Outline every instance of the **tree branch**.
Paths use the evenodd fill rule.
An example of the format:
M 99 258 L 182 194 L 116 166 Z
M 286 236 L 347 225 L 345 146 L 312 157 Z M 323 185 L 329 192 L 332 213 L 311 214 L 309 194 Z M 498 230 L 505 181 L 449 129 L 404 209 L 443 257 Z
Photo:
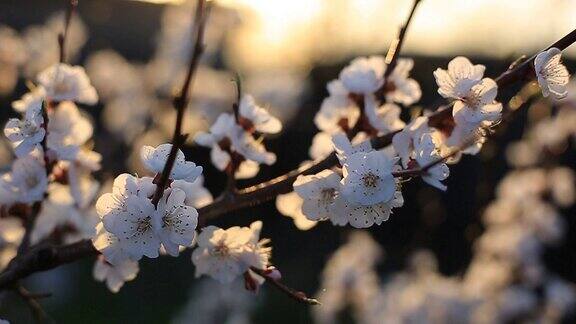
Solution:
M 173 105 L 177 112 L 175 127 L 171 143 L 172 147 L 158 182 L 157 187 L 152 199 L 152 203 L 156 206 L 162 197 L 165 189 L 168 184 L 170 175 L 175 162 L 178 151 L 186 140 L 189 134 L 182 134 L 182 127 L 185 110 L 189 102 L 189 94 L 191 85 L 201 57 L 204 50 L 204 32 L 208 11 L 205 0 L 198 0 L 195 13 L 194 21 L 192 25 L 192 35 L 195 39 L 187 74 L 183 85 L 178 95 L 173 99 Z
M 69 28 L 73 14 L 76 9 L 78 5 L 78 0 L 70 0 L 67 8 L 65 20 L 65 24 L 64 31 L 58 35 L 59 51 L 60 49 L 59 60 L 60 63 L 65 63 L 66 59 L 65 48 L 66 41 L 69 33 Z
M 258 275 L 264 278 L 268 283 L 272 285 L 291 298 L 299 302 L 304 303 L 310 305 L 322 305 L 317 299 L 307 297 L 305 293 L 295 290 L 287 286 L 278 280 L 270 276 L 266 271 L 252 266 L 250 269 Z
M 37 323 L 42 323 L 49 319 L 48 314 L 44 310 L 41 305 L 37 300 L 38 299 L 48 297 L 51 295 L 49 294 L 38 294 L 30 293 L 26 288 L 19 284 L 14 288 L 18 295 L 26 302 L 30 309 Z
M 406 34 L 406 33 L 414 15 L 417 5 L 423 0 L 414 0 L 414 2 L 409 15 L 405 23 L 400 29 L 399 33 L 396 39 L 392 43 L 387 53 L 386 57 L 386 61 L 387 67 L 384 76 L 385 81 L 393 71 L 402 48 Z

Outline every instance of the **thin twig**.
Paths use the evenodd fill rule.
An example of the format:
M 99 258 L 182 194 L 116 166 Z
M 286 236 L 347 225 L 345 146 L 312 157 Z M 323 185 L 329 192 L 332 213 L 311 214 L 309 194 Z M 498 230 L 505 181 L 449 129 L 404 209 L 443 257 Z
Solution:
M 69 28 L 73 14 L 76 9 L 78 5 L 78 0 L 69 0 L 68 5 L 66 13 L 64 31 L 58 35 L 59 51 L 60 49 L 59 62 L 64 64 L 66 60 L 65 47 L 69 32 Z
M 384 76 L 385 81 L 393 71 L 397 62 L 400 53 L 405 39 L 408 28 L 411 22 L 415 12 L 416 8 L 421 1 L 422 0 L 414 0 L 414 2 L 409 15 L 405 23 L 400 29 L 399 33 L 396 39 L 392 43 L 387 53 L 386 57 L 386 61 L 387 67 Z
M 34 227 L 35 221 L 39 214 L 42 208 L 42 201 L 38 201 L 33 204 L 31 209 L 24 222 L 24 231 L 25 229 L 24 235 L 18 248 L 17 254 L 20 255 L 24 254 L 30 247 L 31 235 Z
M 40 295 L 31 293 L 24 287 L 20 284 L 18 284 L 15 289 L 19 296 L 26 302 L 30 309 L 37 323 L 42 323 L 48 320 L 49 318 L 48 314 L 44 310 L 41 305 L 36 299 L 47 297 L 49 295 Z
M 295 290 L 287 286 L 278 280 L 270 276 L 265 270 L 259 269 L 255 267 L 250 267 L 250 269 L 257 274 L 262 277 L 270 284 L 271 284 L 285 294 L 296 301 L 310 305 L 322 305 L 319 301 L 313 298 L 308 297 L 305 293 Z
M 188 70 L 184 83 L 179 94 L 173 99 L 173 105 L 177 112 L 176 121 L 172 141 L 172 146 L 165 165 L 158 182 L 156 183 L 157 187 L 152 199 L 152 204 L 157 205 L 163 195 L 164 191 L 168 184 L 170 175 L 172 171 L 177 155 L 178 151 L 186 140 L 189 134 L 182 134 L 182 127 L 185 110 L 189 102 L 189 95 L 192 82 L 200 60 L 201 56 L 204 51 L 204 32 L 208 14 L 208 10 L 205 0 L 198 0 L 195 13 L 194 21 L 192 25 L 192 36 L 195 40 L 189 63 Z

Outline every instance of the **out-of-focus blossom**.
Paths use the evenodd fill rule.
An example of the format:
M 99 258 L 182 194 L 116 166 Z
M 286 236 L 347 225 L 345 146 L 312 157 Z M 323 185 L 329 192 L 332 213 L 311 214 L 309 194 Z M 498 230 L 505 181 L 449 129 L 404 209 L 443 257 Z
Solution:
M 0 181 L 0 186 L 6 191 L 3 193 L 9 196 L 4 198 L 4 200 L 11 200 L 14 202 L 31 203 L 43 200 L 48 184 L 48 180 L 43 162 L 35 156 L 30 154 L 19 158 L 13 163 L 11 171 L 3 175 Z
M 20 67 L 28 59 L 28 54 L 22 40 L 16 31 L 7 26 L 0 25 L 0 94 L 3 95 L 12 92 L 18 80 Z
M 281 131 L 282 125 L 278 119 L 270 115 L 264 108 L 257 106 L 253 97 L 249 95 L 244 95 L 240 101 L 238 111 L 239 109 L 240 124 L 247 129 L 253 129 L 260 133 L 271 134 L 275 134 Z
M 303 214 L 302 209 L 304 201 L 298 194 L 297 192 L 291 192 L 287 194 L 278 195 L 276 198 L 276 207 L 281 214 L 288 217 L 292 218 L 295 226 L 299 229 L 305 231 L 310 229 L 314 227 L 317 223 L 317 221 L 310 220 Z
M 62 22 L 64 21 L 65 13 L 61 12 L 51 16 L 44 25 L 35 25 L 27 28 L 23 33 L 23 38 L 28 55 L 28 59 L 24 66 L 24 73 L 27 78 L 32 79 L 39 73 L 52 65 L 59 60 L 59 54 L 58 35 L 63 32 L 64 27 Z M 86 41 L 87 37 L 87 31 L 85 26 L 78 15 L 73 15 L 70 25 L 66 45 L 66 58 L 70 61 L 74 60 Z
M 24 228 L 20 220 L 13 218 L 2 218 L 0 221 L 0 270 L 3 270 L 17 253 L 17 249 L 24 235 Z
M 192 255 L 192 260 L 196 268 L 196 276 L 207 275 L 223 283 L 230 283 L 241 275 L 249 270 L 251 266 L 261 269 L 266 269 L 268 265 L 271 249 L 265 246 L 269 241 L 259 239 L 262 223 L 259 221 L 252 223 L 250 227 L 232 227 L 225 230 L 214 226 L 210 226 L 203 228 L 198 237 L 198 246 L 194 251 Z
M 400 130 L 406 125 L 400 118 L 401 108 L 393 103 L 387 103 L 383 105 L 379 105 L 373 97 L 374 96 L 365 96 L 364 102 L 366 115 L 371 125 L 376 129 L 382 133 L 385 134 Z
M 339 78 L 344 86 L 349 92 L 359 94 L 369 94 L 373 93 L 383 85 L 384 81 L 383 77 L 386 67 L 384 57 L 378 56 L 372 56 L 370 57 L 360 57 L 355 59 L 346 67 L 341 72 Z
M 319 323 L 335 323 L 340 312 L 344 310 L 347 306 L 351 306 L 354 317 L 358 322 L 366 323 L 368 311 L 379 292 L 379 280 L 374 267 L 383 254 L 377 243 L 366 232 L 352 232 L 347 243 L 341 246 L 329 259 L 322 273 L 322 283 L 317 298 L 322 301 L 322 307 L 313 308 L 314 319 Z
M 98 95 L 95 88 L 92 85 L 84 69 L 79 66 L 72 66 L 62 63 L 51 66 L 38 75 L 38 81 L 45 90 L 47 98 L 54 101 L 72 101 L 92 105 L 98 103 Z
M 251 317 L 251 312 L 255 307 L 258 301 L 259 297 L 246 290 L 243 285 L 239 280 L 229 284 L 224 284 L 208 279 L 201 279 L 192 288 L 191 296 L 181 312 L 172 321 L 172 323 L 179 324 L 193 324 L 214 323 L 223 320 L 227 323 L 234 324 L 249 324 L 252 322 Z
M 409 74 L 414 65 L 414 61 L 412 59 L 400 58 L 397 61 L 393 71 L 385 82 L 386 99 L 390 102 L 394 102 L 408 106 L 420 100 L 422 93 L 419 85 L 416 80 L 409 78 Z

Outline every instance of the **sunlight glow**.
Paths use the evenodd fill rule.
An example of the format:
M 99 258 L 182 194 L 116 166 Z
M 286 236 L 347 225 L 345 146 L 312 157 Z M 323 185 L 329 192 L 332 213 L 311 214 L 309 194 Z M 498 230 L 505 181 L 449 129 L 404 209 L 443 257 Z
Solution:
M 338 60 L 357 54 L 384 53 L 407 14 L 412 2 L 403 0 L 213 0 L 219 4 L 239 10 L 242 24 L 229 40 L 230 49 L 227 55 L 235 64 L 252 68 L 295 67 L 306 68 L 314 62 Z M 571 14 L 576 10 L 576 2 L 561 0 L 470 0 L 464 1 L 442 0 L 427 0 L 421 2 L 411 27 L 405 48 L 407 54 L 414 54 L 434 56 L 470 55 L 496 57 L 507 57 L 531 52 L 544 47 L 576 26 L 576 16 Z M 142 0 L 147 1 L 177 2 L 181 0 Z M 567 53 L 574 55 L 576 51 L 572 50 Z

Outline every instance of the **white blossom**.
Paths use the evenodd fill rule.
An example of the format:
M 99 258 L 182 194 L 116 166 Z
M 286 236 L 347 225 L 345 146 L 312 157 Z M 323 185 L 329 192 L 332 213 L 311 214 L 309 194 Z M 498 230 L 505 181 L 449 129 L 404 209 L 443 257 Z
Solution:
M 322 131 L 332 134 L 335 132 L 347 129 L 354 127 L 360 116 L 360 110 L 353 101 L 348 98 L 348 96 L 332 95 L 323 100 L 320 109 L 314 118 L 314 124 Z M 338 81 L 331 81 L 332 86 L 335 87 L 339 86 Z
M 396 182 L 392 174 L 394 162 L 387 157 L 384 152 L 375 151 L 367 153 L 361 152 L 353 154 L 347 158 L 343 168 L 343 172 L 344 176 L 341 182 L 343 186 L 342 192 L 347 201 L 358 204 L 365 205 L 372 205 L 391 200 L 396 189 Z
M 154 206 L 149 199 L 132 195 L 126 198 L 125 202 L 126 210 L 120 212 L 115 214 L 109 214 L 103 219 L 106 230 L 118 237 L 123 250 L 134 260 L 138 260 L 144 255 L 150 258 L 155 258 L 159 256 L 160 240 L 154 230 L 153 219 L 155 211 Z
M 48 198 L 44 200 L 31 235 L 31 243 L 35 244 L 47 238 L 52 234 L 59 229 L 65 229 L 60 234 L 58 238 L 65 244 L 74 243 L 82 239 L 92 238 L 95 234 L 95 227 L 99 219 L 93 208 L 86 206 L 81 207 L 76 203 L 71 191 L 68 186 L 57 183 L 51 183 L 48 188 Z
M 409 78 L 409 74 L 413 67 L 414 63 L 412 59 L 399 58 L 397 61 L 393 71 L 392 72 L 385 81 L 385 93 L 387 101 L 392 102 L 396 102 L 408 106 L 420 100 L 422 93 L 419 85 L 416 80 Z
M 203 185 L 204 181 L 204 177 L 201 175 L 199 175 L 194 182 L 189 182 L 182 180 L 174 180 L 169 187 L 173 188 L 177 188 L 185 192 L 186 198 L 184 202 L 185 205 L 192 206 L 196 208 L 200 208 L 212 203 L 213 199 L 212 195 Z
M 48 184 L 48 180 L 43 162 L 41 162 L 38 158 L 30 154 L 19 158 L 13 163 L 11 172 L 4 174 L 1 179 L 0 185 L 13 197 L 14 201 L 24 203 L 31 203 L 43 200 Z
M 548 97 L 551 93 L 555 99 L 561 99 L 566 97 L 568 93 L 567 88 L 570 75 L 567 69 L 561 62 L 561 51 L 557 48 L 551 48 L 538 54 L 534 61 L 534 65 L 536 76 L 544 97 Z
M 497 94 L 497 84 L 491 79 L 485 78 L 471 88 L 469 93 L 462 97 L 454 103 L 453 112 L 453 116 L 457 122 L 462 121 L 473 123 L 477 123 L 485 120 L 494 121 L 498 119 L 502 110 L 502 104 L 495 101 Z
M 393 103 L 386 103 L 382 105 L 379 104 L 372 95 L 366 95 L 364 101 L 364 109 L 367 117 L 372 127 L 383 133 L 390 133 L 401 129 L 406 125 L 400 118 L 401 108 Z
M 332 137 L 329 133 L 323 132 L 319 132 L 313 137 L 311 145 L 308 152 L 311 159 L 315 160 L 323 157 L 327 156 L 333 152 L 334 150 L 332 143 Z
M 431 134 L 426 132 L 421 138 L 419 143 L 415 148 L 415 159 L 420 167 L 424 167 L 442 158 L 440 151 L 435 143 Z M 446 190 L 447 186 L 440 182 L 444 180 L 449 176 L 449 169 L 445 163 L 440 163 L 427 170 L 422 176 L 422 180 L 435 187 L 441 190 Z
M 12 102 L 12 108 L 16 111 L 22 114 L 26 114 L 29 110 L 40 113 L 42 108 L 46 95 L 45 91 L 43 87 L 38 87 L 33 90 L 23 95 L 21 99 Z
M 93 246 L 102 254 L 106 261 L 111 264 L 116 265 L 122 264 L 126 260 L 130 257 L 124 251 L 121 246 L 117 237 L 105 229 L 104 224 L 101 222 L 96 225 L 96 235 L 92 239 Z
M 231 157 L 229 153 L 224 150 L 232 145 L 232 140 L 229 138 L 237 132 L 234 131 L 237 126 L 233 115 L 231 114 L 224 113 L 219 115 L 216 120 L 210 128 L 209 132 L 201 132 L 197 133 L 194 139 L 197 144 L 211 148 L 211 159 L 213 164 L 220 170 L 224 170 L 231 161 Z
M 393 208 L 403 207 L 404 201 L 401 191 L 397 188 L 394 192 L 393 195 L 389 200 L 369 205 L 364 204 L 354 203 L 348 201 L 344 209 L 340 212 L 350 225 L 356 228 L 365 228 L 373 226 L 374 224 L 381 225 L 383 221 L 387 221 L 392 213 Z
M 203 146 L 211 148 L 211 159 L 213 163 L 219 170 L 223 171 L 232 163 L 238 163 L 235 176 L 238 178 L 248 178 L 253 176 L 258 172 L 259 168 L 258 163 L 264 163 L 268 165 L 275 163 L 276 159 L 276 155 L 267 151 L 264 145 L 261 141 L 254 138 L 252 134 L 236 124 L 233 114 L 223 113 L 217 119 L 210 129 L 210 133 L 204 132 L 199 132 L 195 137 L 195 142 Z
M 63 63 L 59 63 L 51 66 L 38 75 L 38 81 L 42 87 L 46 90 L 46 95 L 50 100 L 57 101 L 74 101 L 80 103 L 88 104 L 92 105 L 98 103 L 98 96 L 95 89 L 91 84 L 89 79 L 84 69 L 79 66 L 72 66 Z
M 152 216 L 152 226 L 166 251 L 173 256 L 178 256 L 179 252 L 179 246 L 187 247 L 192 245 L 195 235 L 195 231 L 198 221 L 198 213 L 194 207 L 185 205 L 186 193 L 178 188 L 172 188 L 168 196 L 160 200 L 156 209 L 156 213 Z
M 363 152 L 366 153 L 373 151 L 373 149 L 370 140 L 367 139 L 367 135 L 364 133 L 359 133 L 351 142 L 348 138 L 346 134 L 342 133 L 338 133 L 332 136 L 332 145 L 340 162 L 340 164 L 344 165 L 346 161 L 347 157 L 351 156 L 354 154 Z
M 14 118 L 9 119 L 4 129 L 5 136 L 12 142 L 16 156 L 22 156 L 27 154 L 39 147 L 40 144 L 44 138 L 46 132 L 43 126 L 44 121 L 41 114 L 36 113 L 32 110 L 28 110 L 23 120 L 21 120 Z
M 229 283 L 249 270 L 251 266 L 261 269 L 265 269 L 268 264 L 270 249 L 264 246 L 268 241 L 264 240 L 258 241 L 262 223 L 258 221 L 251 224 L 250 228 L 246 227 L 232 227 L 225 230 L 214 226 L 210 226 L 203 228 L 198 237 L 198 246 L 194 251 L 192 255 L 192 260 L 196 268 L 196 276 L 207 275 L 223 283 Z
M 160 246 L 160 241 L 154 231 L 152 224 L 152 218 L 155 211 L 154 206 L 148 198 L 154 193 L 156 187 L 152 182 L 152 178 L 136 178 L 127 174 L 119 175 L 115 180 L 112 193 L 107 193 L 101 196 L 96 203 L 96 209 L 98 214 L 101 218 L 106 230 L 117 237 L 122 250 L 134 260 L 138 260 L 144 255 L 153 258 L 158 257 L 158 250 Z M 114 263 L 111 259 L 107 261 Z
M 247 159 L 255 162 L 262 163 L 268 165 L 273 165 L 276 161 L 276 155 L 273 153 L 267 151 L 262 141 L 256 139 L 250 134 L 246 132 L 237 129 L 238 134 L 231 139 L 233 139 L 232 144 L 234 151 L 240 154 Z
M 250 124 L 248 125 L 242 125 L 249 129 L 247 130 L 253 129 L 261 133 L 270 134 L 276 134 L 282 130 L 282 124 L 278 119 L 270 115 L 267 110 L 257 105 L 254 99 L 251 95 L 244 95 L 241 100 L 238 107 L 240 120 L 240 124 Z
M 172 144 L 161 144 L 155 148 L 150 146 L 143 146 L 141 150 L 141 158 L 146 167 L 151 171 L 155 173 L 162 173 L 163 170 L 169 155 L 172 148 Z M 178 149 L 173 167 L 170 174 L 170 179 L 179 180 L 185 180 L 189 182 L 194 182 L 198 176 L 202 173 L 202 167 L 198 166 L 194 163 L 186 160 L 184 153 L 179 149 Z
M 385 64 L 384 57 L 380 56 L 372 56 L 370 57 L 360 57 L 355 59 L 341 71 L 339 78 L 344 86 L 349 92 L 357 94 L 369 94 L 374 92 L 382 86 L 384 82 L 384 73 L 386 68 Z
M 120 290 L 124 283 L 135 279 L 139 271 L 138 261 L 127 260 L 115 265 L 109 263 L 103 258 L 98 258 L 94 266 L 93 273 L 94 278 L 98 281 L 106 282 L 107 287 L 111 292 L 116 293 Z
M 445 98 L 459 99 L 465 97 L 475 85 L 481 82 L 486 67 L 482 65 L 473 65 L 467 58 L 459 56 L 450 61 L 448 65 L 448 69 L 444 70 L 439 68 L 434 71 L 434 76 L 439 88 L 437 92 Z
M 502 105 L 495 101 L 497 93 L 497 84 L 492 79 L 488 78 L 482 79 L 485 68 L 483 65 L 473 65 L 466 57 L 457 57 L 448 63 L 448 70 L 438 69 L 434 72 L 435 79 L 439 87 L 438 92 L 445 98 L 455 99 L 453 110 L 453 115 L 457 122 L 478 123 L 485 120 L 497 120 L 500 116 Z
M 73 160 L 76 158 L 81 146 L 87 142 L 93 136 L 93 127 L 90 121 L 84 117 L 76 105 L 70 101 L 63 101 L 48 114 L 49 116 L 47 142 L 48 148 L 56 153 L 57 158 L 61 160 Z
M 344 206 L 340 190 L 340 176 L 336 173 L 330 170 L 324 170 L 319 173 L 314 175 L 302 175 L 297 178 L 293 185 L 295 191 L 304 201 L 302 205 L 302 212 L 309 220 L 318 221 L 329 219 L 336 225 L 344 225 L 348 222 L 342 216 L 342 210 Z
M 395 134 L 392 140 L 393 147 L 401 159 L 402 164 L 406 169 L 411 160 L 415 159 L 415 155 L 414 148 L 419 145 L 423 135 L 432 131 L 431 130 L 428 125 L 428 117 L 418 117 L 404 127 L 399 133 Z

